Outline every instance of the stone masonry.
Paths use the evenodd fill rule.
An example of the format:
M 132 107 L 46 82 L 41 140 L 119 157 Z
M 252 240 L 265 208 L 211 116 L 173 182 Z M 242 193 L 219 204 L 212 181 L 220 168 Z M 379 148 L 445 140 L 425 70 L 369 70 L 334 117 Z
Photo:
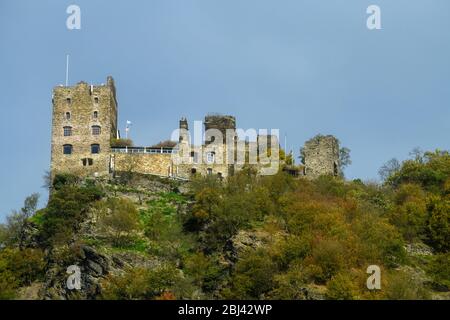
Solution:
M 110 152 L 111 138 L 117 137 L 117 104 L 113 77 L 108 77 L 106 85 L 94 86 L 81 82 L 72 87 L 55 87 L 53 91 L 53 108 L 51 154 L 51 169 L 52 175 L 58 172 L 69 172 L 81 175 L 94 175 L 103 176 L 110 173 Z
M 340 169 L 339 141 L 334 136 L 330 135 L 325 136 L 321 135 L 318 135 L 307 141 L 301 151 L 304 164 L 304 175 L 305 175 L 311 178 L 315 178 L 321 175 L 327 175 L 338 176 L 341 174 Z

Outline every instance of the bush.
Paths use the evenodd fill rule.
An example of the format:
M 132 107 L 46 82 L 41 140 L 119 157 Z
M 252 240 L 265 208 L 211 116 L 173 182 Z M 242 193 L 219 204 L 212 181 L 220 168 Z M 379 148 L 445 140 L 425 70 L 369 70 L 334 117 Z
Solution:
M 177 292 L 177 284 L 182 280 L 179 271 L 173 267 L 168 265 L 164 265 L 153 269 L 138 268 L 128 269 L 123 275 L 110 275 L 101 282 L 102 288 L 102 298 L 109 300 L 119 300 L 124 299 L 128 300 L 139 299 L 156 299 L 165 296 L 173 296 L 169 293 Z
M 450 253 L 444 253 L 446 254 L 441 254 L 434 256 L 428 268 L 428 273 L 432 276 L 434 281 L 438 286 L 442 288 L 446 288 L 446 290 L 450 290 Z
M 339 273 L 333 277 L 327 284 L 327 291 L 326 295 L 328 299 L 337 300 L 353 300 L 358 298 L 357 287 L 353 282 L 351 277 L 346 273 Z
M 169 140 L 165 140 L 151 146 L 151 148 L 174 148 L 177 144 L 177 142 Z
M 44 272 L 45 263 L 44 259 L 44 255 L 42 251 L 38 249 L 26 249 L 22 250 L 16 249 L 11 249 L 7 248 L 0 251 L 0 299 L 12 299 L 15 297 L 16 291 L 20 286 L 25 286 L 31 284 L 31 282 L 42 279 Z
M 120 246 L 124 245 L 128 243 L 131 237 L 132 232 L 140 228 L 140 223 L 138 211 L 134 205 L 130 200 L 118 198 L 111 198 L 107 200 L 107 205 L 110 210 L 110 213 L 101 219 L 101 223 L 104 227 L 109 228 L 113 231 L 113 242 L 115 246 Z
M 111 139 L 111 147 L 121 148 L 128 147 L 132 147 L 133 145 L 133 141 L 130 139 L 124 139 L 122 138 L 118 139 L 115 138 Z
M 386 298 L 390 300 L 416 300 L 429 299 L 430 297 L 428 292 L 418 280 L 414 279 L 411 275 L 407 273 L 402 271 L 398 271 L 390 274 L 388 274 L 388 279 L 386 291 Z
M 272 289 L 274 285 L 274 280 L 273 278 L 277 271 L 277 266 L 265 250 L 261 249 L 257 249 L 256 251 L 249 251 L 240 259 L 238 261 L 233 271 L 230 283 L 231 285 L 231 290 L 223 290 L 222 295 L 227 299 L 260 299 Z
M 79 183 L 79 177 L 73 174 L 67 173 L 57 173 L 53 179 L 52 185 L 54 190 L 58 190 L 60 189 L 64 186 L 73 186 Z
M 45 244 L 55 243 L 60 244 L 67 243 L 71 238 L 74 232 L 83 220 L 87 211 L 92 203 L 100 199 L 102 195 L 102 191 L 95 187 L 81 187 L 69 185 L 64 185 L 59 189 L 54 191 L 51 196 L 48 204 L 42 216 L 42 221 L 41 238 Z
M 442 252 L 448 252 L 450 248 L 450 201 L 444 200 L 438 197 L 434 197 L 430 202 L 428 208 L 430 215 L 428 223 L 429 242 L 437 251 Z

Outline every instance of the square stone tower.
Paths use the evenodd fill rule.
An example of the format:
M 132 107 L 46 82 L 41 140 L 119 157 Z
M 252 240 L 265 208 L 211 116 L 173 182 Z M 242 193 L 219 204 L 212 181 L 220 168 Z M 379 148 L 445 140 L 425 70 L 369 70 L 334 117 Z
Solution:
M 304 166 L 304 173 L 307 177 L 314 178 L 324 175 L 338 176 L 341 174 L 340 169 L 340 152 L 338 139 L 331 135 L 324 136 L 322 135 L 318 135 L 307 141 L 301 150 Z
M 70 173 L 82 176 L 104 176 L 110 174 L 111 148 L 111 139 L 117 137 L 117 107 L 116 92 L 113 78 L 108 76 L 106 85 L 89 85 L 83 81 L 72 87 L 60 86 L 53 89 L 53 100 L 51 154 L 51 174 L 53 178 L 56 173 Z

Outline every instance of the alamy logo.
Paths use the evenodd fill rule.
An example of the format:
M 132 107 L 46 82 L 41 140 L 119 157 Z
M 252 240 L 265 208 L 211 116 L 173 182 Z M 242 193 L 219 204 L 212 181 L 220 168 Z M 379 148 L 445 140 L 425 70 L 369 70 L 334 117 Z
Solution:
M 69 276 L 66 283 L 68 289 L 71 290 L 75 290 L 73 289 L 80 290 L 81 288 L 81 272 L 80 268 L 76 265 L 72 265 L 68 267 L 66 271 Z
M 365 272 L 371 275 L 367 278 L 367 288 L 370 290 L 380 290 L 381 288 L 381 271 L 379 266 L 375 265 L 370 265 Z
M 81 10 L 79 6 L 77 5 L 69 5 L 66 10 L 66 14 L 70 14 L 68 17 L 66 21 L 66 25 L 69 30 L 72 30 L 77 29 L 77 30 L 81 29 Z
M 366 13 L 371 15 L 367 18 L 367 28 L 370 30 L 380 30 L 381 28 L 381 10 L 379 6 L 375 5 L 370 5 L 367 9 Z

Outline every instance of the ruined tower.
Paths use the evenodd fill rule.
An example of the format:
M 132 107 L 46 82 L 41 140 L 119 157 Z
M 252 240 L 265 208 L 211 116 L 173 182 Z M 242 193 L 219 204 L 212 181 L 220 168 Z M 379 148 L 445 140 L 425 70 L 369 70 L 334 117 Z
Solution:
M 51 170 L 52 176 L 59 172 L 68 172 L 83 176 L 102 176 L 110 173 L 111 139 L 117 137 L 117 104 L 114 81 L 112 77 L 108 77 L 106 85 L 92 85 L 82 82 L 70 87 L 62 86 L 55 87 L 53 91 L 52 137 L 51 144 Z
M 205 116 L 204 122 L 205 136 L 205 145 L 215 141 L 216 133 L 220 133 L 223 138 L 223 143 L 225 143 L 227 136 L 227 129 L 229 134 L 233 136 L 233 142 L 236 138 L 236 120 L 234 116 L 213 114 Z
M 321 135 L 318 135 L 307 141 L 301 150 L 304 166 L 304 174 L 308 177 L 315 178 L 321 175 L 327 175 L 338 176 L 342 173 L 340 172 L 339 141 L 334 136 L 330 135 L 325 136 Z

